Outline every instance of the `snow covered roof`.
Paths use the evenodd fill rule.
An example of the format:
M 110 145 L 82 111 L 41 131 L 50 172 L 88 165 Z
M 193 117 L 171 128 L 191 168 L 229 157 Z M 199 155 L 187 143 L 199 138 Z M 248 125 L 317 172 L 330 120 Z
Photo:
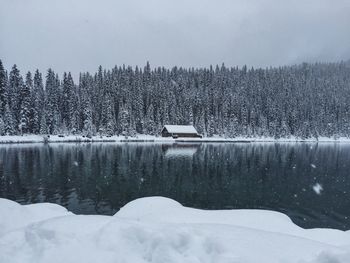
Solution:
M 165 125 L 164 128 L 170 133 L 193 133 L 197 134 L 197 132 L 195 128 L 191 125 Z

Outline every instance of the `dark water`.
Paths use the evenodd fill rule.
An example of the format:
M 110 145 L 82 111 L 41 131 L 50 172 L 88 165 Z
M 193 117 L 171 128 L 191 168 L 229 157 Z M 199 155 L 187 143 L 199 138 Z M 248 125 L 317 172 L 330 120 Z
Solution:
M 121 207 L 130 201 L 140 197 L 159 195 L 172 198 L 186 206 L 207 209 L 257 208 L 280 211 L 290 216 L 295 223 L 305 228 L 328 227 L 343 229 L 350 229 L 350 144 L 287 144 L 265 143 L 261 144 L 183 144 L 97 144 L 0 145 L 0 197 L 11 199 L 23 204 L 43 202 L 51 202 L 60 204 L 77 214 L 113 214 Z M 318 183 L 324 189 L 317 192 L 313 189 Z

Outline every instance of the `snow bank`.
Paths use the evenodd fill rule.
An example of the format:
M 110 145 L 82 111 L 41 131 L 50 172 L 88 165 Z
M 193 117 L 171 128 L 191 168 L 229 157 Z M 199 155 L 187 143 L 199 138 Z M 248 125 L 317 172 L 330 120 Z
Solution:
M 115 136 L 94 136 L 90 138 L 79 135 L 67 135 L 63 136 L 53 135 L 48 136 L 40 135 L 24 135 L 22 136 L 0 136 L 0 143 L 41 143 L 48 142 L 46 143 L 67 142 L 129 142 L 127 141 L 134 142 L 139 142 L 150 141 L 148 142 L 158 141 L 162 142 L 175 141 L 171 138 L 158 137 L 147 135 L 140 135 L 135 137 Z
M 333 143 L 335 142 L 350 143 L 350 138 L 342 137 L 337 138 L 319 137 L 318 139 L 314 138 L 303 139 L 295 137 L 283 138 L 276 139 L 271 137 L 237 137 L 233 138 L 215 137 L 193 138 L 182 138 L 174 139 L 171 137 L 159 137 L 148 135 L 137 135 L 136 137 L 114 136 L 94 136 L 91 138 L 84 137 L 80 135 L 68 135 L 63 137 L 56 135 L 52 135 L 49 137 L 41 135 L 25 135 L 21 136 L 0 136 L 0 143 L 44 143 L 45 141 L 49 143 L 60 142 L 161 142 L 159 143 L 166 142 L 222 142 L 329 142 Z
M 47 203 L 27 205 L 23 206 L 15 202 L 5 199 L 0 198 L 0 236 L 6 233 L 15 229 L 24 227 L 36 222 L 38 222 L 55 217 L 73 215 L 73 213 L 69 212 L 63 207 L 55 204 Z
M 25 262 L 68 262 L 85 262 L 130 262 L 134 263 L 155 262 L 189 262 L 193 263 L 206 262 L 218 263 L 223 262 L 251 263 L 262 262 L 270 263 L 279 262 L 294 263 L 346 263 L 350 262 L 350 233 L 331 229 L 321 229 L 305 230 L 294 225 L 288 217 L 276 212 L 256 210 L 241 210 L 207 211 L 187 208 L 172 200 L 160 197 L 153 197 L 139 199 L 129 203 L 113 216 L 75 216 L 57 205 L 41 204 L 22 206 L 8 200 L 0 199 L 0 224 L 2 231 L 0 235 L 0 263 Z

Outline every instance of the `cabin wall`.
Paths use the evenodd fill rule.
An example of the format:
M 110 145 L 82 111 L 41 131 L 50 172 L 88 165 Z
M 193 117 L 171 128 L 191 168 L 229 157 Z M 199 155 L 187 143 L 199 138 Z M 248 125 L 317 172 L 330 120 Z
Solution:
M 162 133 L 162 137 L 171 137 L 175 136 L 173 137 L 186 138 L 201 138 L 202 136 L 198 134 L 190 133 L 173 133 L 171 134 L 166 131 L 163 131 Z
M 184 137 L 188 138 L 189 137 L 196 138 L 200 138 L 202 137 L 198 134 L 194 133 L 177 133 L 173 135 L 177 135 L 179 137 Z
M 172 137 L 172 134 L 168 133 L 169 132 L 165 129 L 163 129 L 162 132 L 162 137 Z

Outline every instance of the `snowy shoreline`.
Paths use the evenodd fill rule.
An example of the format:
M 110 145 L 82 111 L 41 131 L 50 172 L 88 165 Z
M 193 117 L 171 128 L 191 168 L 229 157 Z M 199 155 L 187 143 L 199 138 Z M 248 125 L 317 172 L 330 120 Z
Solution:
M 148 262 L 217 263 L 239 262 L 244 263 L 268 262 L 273 263 L 285 262 L 292 263 L 333 263 L 350 263 L 350 231 L 342 231 L 334 229 L 304 229 L 296 225 L 285 215 L 278 212 L 263 210 L 202 210 L 185 207 L 173 200 L 161 197 L 148 197 L 135 200 L 129 203 L 113 216 L 89 215 L 75 215 L 59 205 L 47 203 L 24 205 L 5 199 L 0 199 L 0 263 L 24 262 L 28 263 L 89 262 L 121 262 L 144 263 Z
M 0 136 L 0 144 L 30 143 L 61 143 L 65 142 L 70 143 L 74 142 L 77 143 L 84 142 L 88 143 L 97 142 L 142 142 L 165 143 L 183 142 L 196 143 L 204 142 L 207 143 L 243 143 L 266 142 L 299 142 L 322 143 L 324 142 L 329 143 L 350 143 L 350 138 L 344 137 L 334 138 L 324 137 L 303 139 L 295 137 L 277 139 L 270 137 L 239 137 L 231 138 L 215 137 L 193 138 L 180 138 L 176 139 L 165 137 L 159 137 L 147 135 L 138 135 L 134 137 L 116 136 L 94 136 L 89 138 L 79 135 L 70 135 L 64 136 L 52 135 L 48 136 L 44 135 L 24 135 L 22 136 Z

